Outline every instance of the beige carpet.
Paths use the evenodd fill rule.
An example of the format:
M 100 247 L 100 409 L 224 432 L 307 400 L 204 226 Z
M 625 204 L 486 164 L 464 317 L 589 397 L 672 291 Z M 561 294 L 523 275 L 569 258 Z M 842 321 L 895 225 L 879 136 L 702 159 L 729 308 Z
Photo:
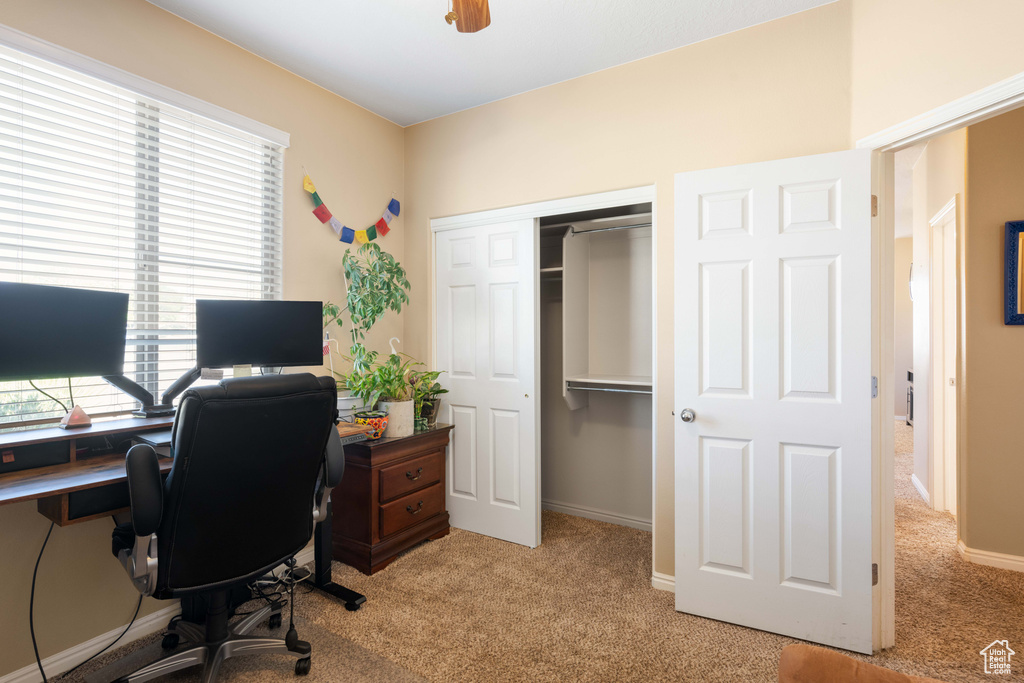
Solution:
M 532 550 L 456 529 L 445 539 L 421 545 L 372 578 L 335 563 L 334 579 L 369 596 L 362 610 L 351 614 L 318 594 L 301 595 L 297 608 L 313 634 L 299 633 L 315 642 L 311 681 L 402 680 L 411 675 L 439 681 L 775 681 L 780 650 L 793 639 L 674 612 L 672 594 L 651 588 L 651 537 L 649 533 L 545 511 L 542 547 Z M 910 483 L 912 431 L 901 424 L 897 428 L 897 646 L 869 660 L 898 670 L 953 681 L 986 680 L 979 651 L 993 640 L 1006 638 L 1021 654 L 1013 669 L 1024 672 L 1024 574 L 963 563 L 955 552 L 956 528 L 953 517 L 928 509 Z M 225 671 L 224 681 L 272 681 L 290 678 L 290 664 L 279 659 Z

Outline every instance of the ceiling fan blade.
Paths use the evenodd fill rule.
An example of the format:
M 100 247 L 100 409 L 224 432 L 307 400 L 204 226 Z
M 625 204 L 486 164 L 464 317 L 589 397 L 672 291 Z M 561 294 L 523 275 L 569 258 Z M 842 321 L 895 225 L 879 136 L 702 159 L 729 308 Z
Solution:
M 457 14 L 456 27 L 459 32 L 466 33 L 474 33 L 487 27 L 490 23 L 490 16 L 488 0 L 452 0 L 453 6 L 453 11 Z

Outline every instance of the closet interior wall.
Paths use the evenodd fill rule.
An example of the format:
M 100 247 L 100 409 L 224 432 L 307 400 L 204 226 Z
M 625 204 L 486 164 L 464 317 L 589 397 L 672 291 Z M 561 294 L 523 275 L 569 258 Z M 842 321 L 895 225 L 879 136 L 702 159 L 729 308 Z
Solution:
M 649 394 L 596 391 L 566 391 L 570 402 L 575 394 L 582 407 L 571 409 L 564 394 L 563 358 L 578 366 L 583 359 L 592 374 L 646 376 L 647 387 L 623 385 L 614 388 L 649 391 L 652 360 L 651 228 L 647 227 L 563 237 L 570 227 L 546 221 L 541 227 L 540 248 L 541 428 L 542 508 L 648 530 L 652 529 L 652 398 Z M 563 240 L 587 241 L 584 279 L 563 288 Z M 650 222 L 650 214 L 572 223 L 575 232 Z M 565 345 L 563 318 L 585 325 L 585 332 L 569 338 L 585 338 L 580 348 Z M 572 296 L 584 287 L 585 296 Z

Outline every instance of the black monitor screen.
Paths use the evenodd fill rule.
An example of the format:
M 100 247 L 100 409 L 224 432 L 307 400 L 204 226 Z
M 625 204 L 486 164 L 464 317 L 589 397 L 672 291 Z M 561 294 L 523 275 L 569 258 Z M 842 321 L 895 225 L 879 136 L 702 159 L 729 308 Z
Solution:
M 321 365 L 323 361 L 322 344 L 322 302 L 292 301 L 198 300 L 196 304 L 197 364 L 199 368 L 215 368 L 239 365 L 290 366 Z
M 122 375 L 124 365 L 129 294 L 4 282 L 0 282 L 0 381 L 111 375 Z

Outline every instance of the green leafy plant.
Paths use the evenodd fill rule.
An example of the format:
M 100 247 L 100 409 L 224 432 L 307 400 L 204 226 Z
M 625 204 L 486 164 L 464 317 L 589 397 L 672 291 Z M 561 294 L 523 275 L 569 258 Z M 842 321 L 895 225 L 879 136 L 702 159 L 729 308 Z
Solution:
M 410 381 L 413 388 L 414 412 L 415 416 L 420 416 L 424 405 L 431 402 L 435 401 L 440 395 L 449 392 L 436 381 L 444 371 L 422 371 L 413 373 Z
M 378 362 L 378 352 L 363 349 L 359 358 L 349 358 L 353 363 L 353 370 L 343 376 L 345 387 L 363 400 L 366 407 L 372 409 L 379 400 L 394 402 L 409 400 L 414 396 L 413 386 L 410 381 L 414 367 L 424 365 L 405 354 L 390 354 L 383 362 Z
M 332 323 L 336 324 L 340 328 L 344 327 L 343 313 L 347 310 L 342 308 L 338 305 L 332 302 L 325 302 L 322 307 L 323 325 L 323 331 L 327 332 Z
M 376 243 L 368 242 L 354 252 L 348 250 L 342 260 L 347 286 L 346 307 L 338 311 L 335 319 L 347 310 L 351 324 L 351 331 L 353 346 L 361 341 L 374 324 L 389 310 L 400 313 L 403 305 L 409 303 L 408 292 L 410 285 L 404 269 L 398 261 Z
M 324 332 L 333 324 L 343 329 L 346 314 L 350 322 L 350 330 L 353 346 L 357 345 L 371 328 L 389 310 L 400 313 L 403 305 L 409 302 L 408 291 L 411 287 L 403 267 L 393 256 L 374 243 L 365 243 L 356 252 L 346 251 L 342 261 L 347 287 L 345 307 L 331 302 L 323 304 L 322 311 Z M 357 355 L 356 349 L 353 349 L 353 356 Z

